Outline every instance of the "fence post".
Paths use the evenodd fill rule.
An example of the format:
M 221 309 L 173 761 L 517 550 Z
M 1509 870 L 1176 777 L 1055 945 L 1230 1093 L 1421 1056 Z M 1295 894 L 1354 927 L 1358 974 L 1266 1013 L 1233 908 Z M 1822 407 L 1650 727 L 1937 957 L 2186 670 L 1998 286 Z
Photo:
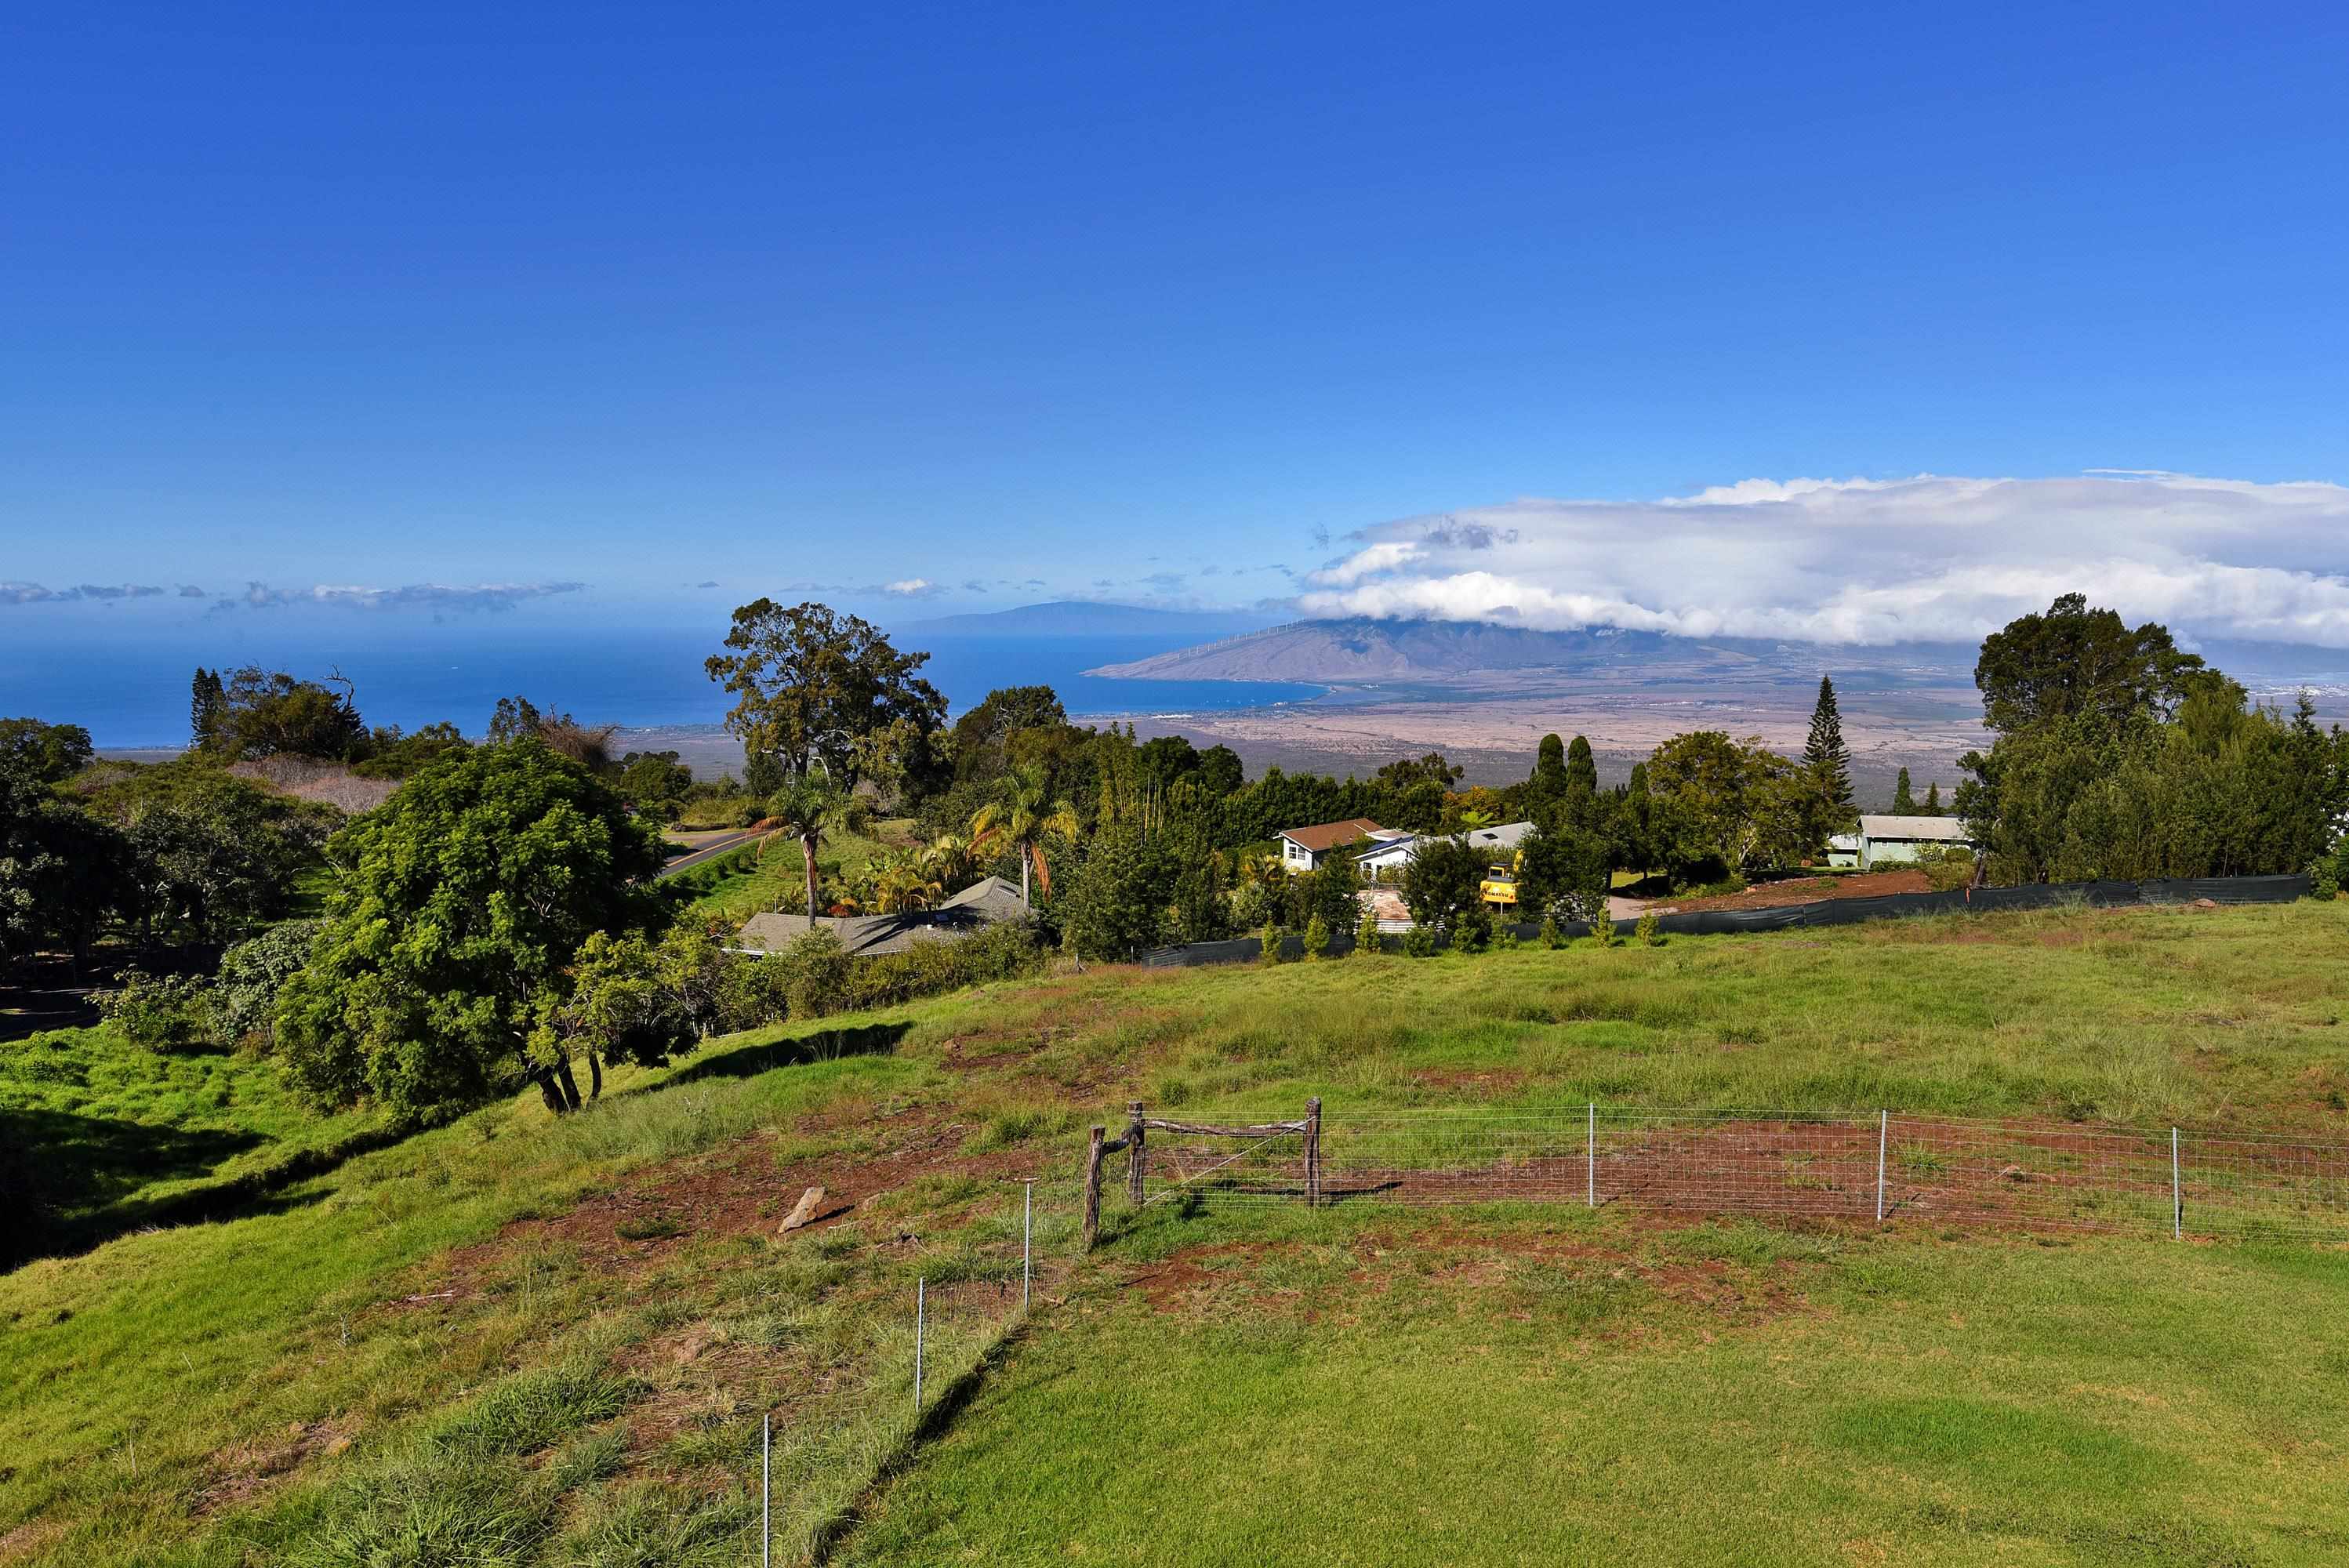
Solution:
M 1596 1124 L 1595 1101 L 1588 1104 L 1587 1156 L 1587 1207 L 1596 1209 Z
M 1084 1251 L 1090 1252 L 1097 1240 L 1100 1219 L 1100 1189 L 1105 1128 L 1096 1125 L 1090 1130 L 1090 1140 L 1083 1178 L 1083 1210 L 1082 1240 Z
M 761 1473 L 761 1568 L 770 1568 L 771 1539 L 771 1412 L 762 1416 Z
M 1144 1204 L 1145 1159 L 1143 1102 L 1138 1099 L 1129 1102 L 1129 1123 L 1127 1134 L 1129 1158 L 1127 1184 L 1130 1202 L 1138 1208 Z
M 1878 1155 L 1877 1181 L 1876 1219 L 1880 1224 L 1885 1215 L 1886 1171 L 1886 1158 L 1889 1131 L 1889 1110 L 1880 1110 Z
M 917 1280 L 916 1349 L 914 1384 L 914 1406 L 917 1422 L 922 1406 L 926 1331 L 926 1277 Z
M 1318 1096 L 1308 1099 L 1304 1141 L 1306 1186 L 1308 1208 L 1319 1208 L 1322 1198 L 1322 1178 L 1320 1160 L 1321 1101 Z
M 1023 1312 L 1030 1308 L 1032 1274 L 1031 1255 L 1032 1233 L 1033 1180 L 1025 1182 L 1025 1195 L 1023 1210 L 1022 1303 Z
M 2182 1240 L 2182 1188 L 2180 1175 L 2179 1143 L 2179 1130 L 2173 1126 L 2172 1135 L 2173 1217 L 2173 1239 Z

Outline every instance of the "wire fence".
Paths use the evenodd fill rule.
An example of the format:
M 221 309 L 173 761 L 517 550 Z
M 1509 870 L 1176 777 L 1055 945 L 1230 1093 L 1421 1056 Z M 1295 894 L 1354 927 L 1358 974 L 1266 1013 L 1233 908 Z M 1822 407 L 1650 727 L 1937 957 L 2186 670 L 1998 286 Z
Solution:
M 2349 1241 L 2349 1142 L 2229 1130 L 1958 1119 L 1884 1111 L 1862 1115 L 1585 1106 L 1550 1110 L 1454 1109 L 1322 1113 L 1316 1102 L 1305 1116 L 1236 1118 L 1247 1138 L 1147 1119 L 1140 1162 L 1143 1202 L 1433 1205 L 1507 1202 L 1623 1206 L 1699 1214 L 1759 1213 L 2033 1228 L 2060 1227 L 2219 1237 L 2271 1236 Z

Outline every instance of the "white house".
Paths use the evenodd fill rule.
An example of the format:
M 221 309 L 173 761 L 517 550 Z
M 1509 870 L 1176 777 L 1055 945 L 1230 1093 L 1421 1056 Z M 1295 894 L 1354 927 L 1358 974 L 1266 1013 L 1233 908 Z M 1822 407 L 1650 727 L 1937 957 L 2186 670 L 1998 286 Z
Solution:
M 1862 815 L 1857 840 L 1857 863 L 1863 869 L 1917 861 L 1923 848 L 1974 850 L 1974 842 L 1967 836 L 1962 820 L 1943 816 Z M 1835 847 L 1830 841 L 1830 863 L 1834 863 Z
M 1387 830 L 1367 818 L 1361 818 L 1284 830 L 1278 834 L 1285 867 L 1294 872 L 1304 872 L 1318 869 L 1329 853 L 1365 839 L 1379 841 L 1397 836 L 1397 830 Z
M 1374 881 L 1395 881 L 1423 843 L 1438 835 L 1404 835 L 1392 838 L 1356 860 L 1363 877 Z M 1535 828 L 1531 821 L 1522 821 L 1475 830 L 1466 835 L 1469 845 L 1497 859 L 1514 853 Z

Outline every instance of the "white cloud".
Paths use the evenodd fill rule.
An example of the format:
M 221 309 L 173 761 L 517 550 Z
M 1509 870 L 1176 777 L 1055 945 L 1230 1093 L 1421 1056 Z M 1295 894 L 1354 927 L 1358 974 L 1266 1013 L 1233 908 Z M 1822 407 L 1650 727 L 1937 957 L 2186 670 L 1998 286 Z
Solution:
M 2071 479 L 2009 480 L 1923 476 L 1898 480 L 1751 480 L 1650 502 L 1528 500 L 1363 529 L 1352 553 L 1309 575 L 1299 608 L 1308 615 L 1484 620 L 1549 629 L 1599 625 L 1702 635 L 1779 637 L 1841 644 L 1971 640 L 2074 589 L 2132 619 L 2160 619 L 2185 637 L 2251 639 L 2349 647 L 2349 488 L 2324 482 L 2266 483 L 2103 470 Z
M 885 593 L 895 595 L 913 597 L 930 595 L 937 591 L 928 580 L 917 577 L 887 583 L 882 586 Z
M 365 609 L 429 607 L 437 610 L 502 612 L 530 600 L 580 592 L 585 585 L 575 582 L 462 585 L 415 584 L 398 587 L 318 584 L 305 588 L 276 588 L 253 581 L 236 600 L 253 609 L 267 609 L 299 604 L 322 604 Z

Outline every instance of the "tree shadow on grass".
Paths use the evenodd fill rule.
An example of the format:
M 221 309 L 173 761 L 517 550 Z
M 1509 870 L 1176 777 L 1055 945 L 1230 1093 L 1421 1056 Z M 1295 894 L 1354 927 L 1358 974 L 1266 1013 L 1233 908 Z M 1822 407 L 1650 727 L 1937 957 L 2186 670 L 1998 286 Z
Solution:
M 717 1078 L 749 1078 L 777 1068 L 854 1057 L 891 1055 L 912 1026 L 910 1022 L 897 1021 L 825 1030 L 758 1045 L 748 1045 L 695 1060 L 679 1068 L 657 1087 L 664 1088 Z
M 0 1272 L 40 1257 L 86 1252 L 130 1231 L 283 1212 L 308 1204 L 323 1194 L 288 1195 L 281 1190 L 338 1167 L 345 1160 L 405 1138 L 411 1130 L 388 1124 L 364 1130 L 330 1145 L 297 1147 L 237 1175 L 144 1198 L 138 1194 L 154 1185 L 200 1179 L 269 1140 L 258 1133 L 216 1129 L 189 1129 L 30 1109 L 0 1109 Z

